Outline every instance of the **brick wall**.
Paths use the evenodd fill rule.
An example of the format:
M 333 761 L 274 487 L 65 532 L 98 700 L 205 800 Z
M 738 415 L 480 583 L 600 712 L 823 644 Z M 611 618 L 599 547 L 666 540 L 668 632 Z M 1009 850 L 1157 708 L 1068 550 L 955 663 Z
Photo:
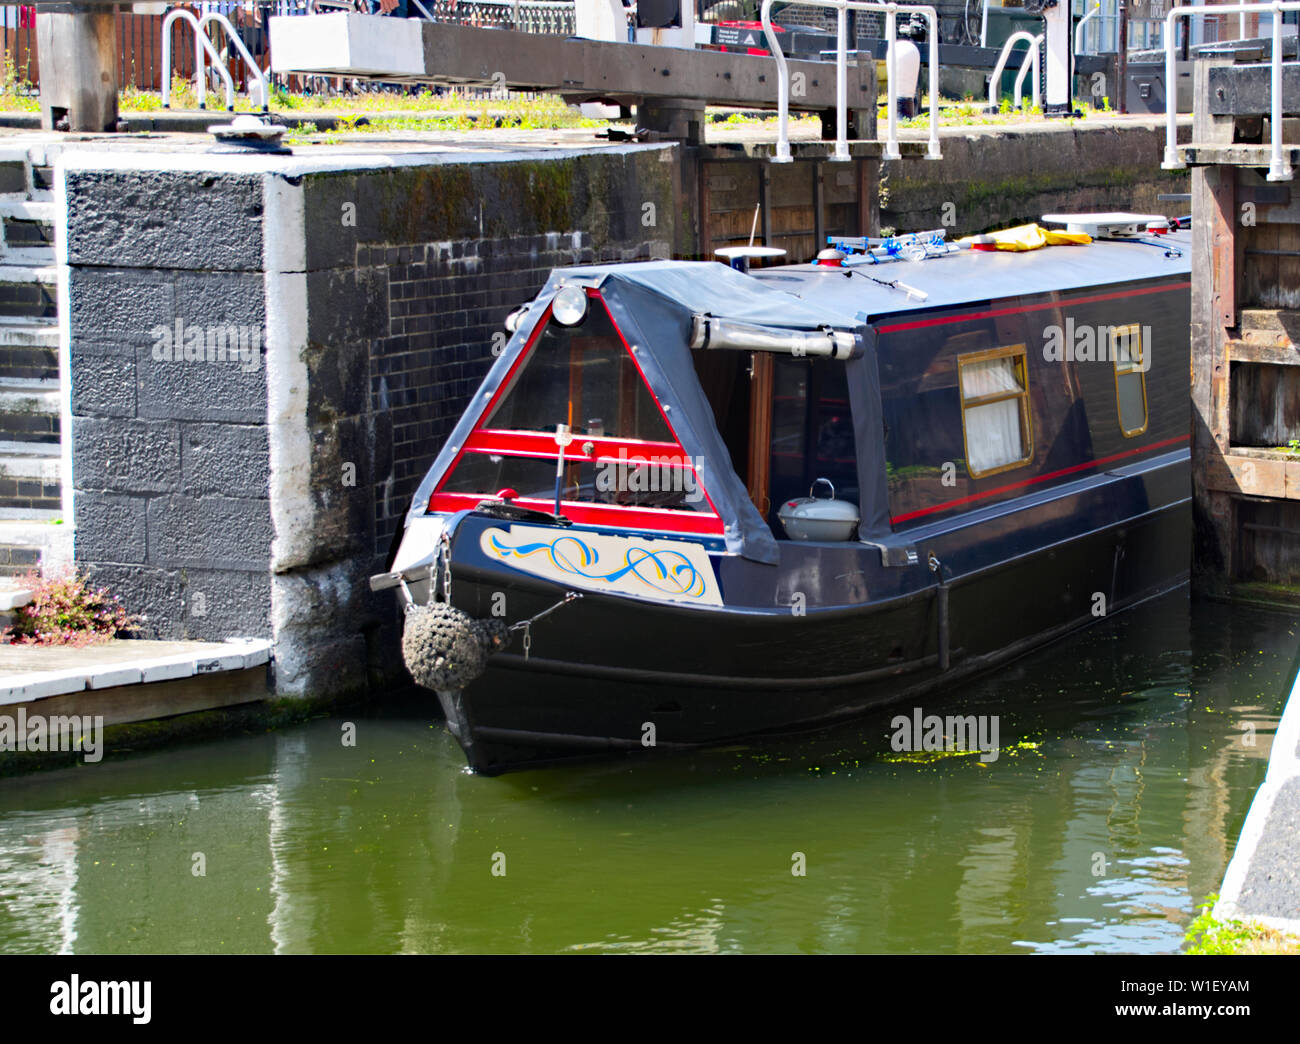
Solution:
M 389 413 L 392 425 L 392 471 L 375 490 L 375 552 L 385 553 L 410 504 L 410 498 L 492 362 L 492 340 L 509 311 L 536 295 L 553 268 L 595 261 L 598 253 L 585 243 L 581 230 L 539 235 L 418 245 L 407 248 L 360 248 L 368 254 L 399 255 L 396 263 L 388 262 L 389 296 L 388 331 L 375 342 L 370 380 L 372 410 Z M 649 244 L 634 243 L 601 252 L 605 261 L 649 256 Z
M 357 484 L 369 484 L 367 566 L 378 568 L 409 507 L 411 497 L 492 361 L 492 342 L 510 311 L 536 295 L 553 268 L 582 263 L 668 256 L 674 252 L 679 202 L 677 150 L 638 147 L 544 160 L 402 168 L 386 172 L 324 176 L 306 181 L 308 266 L 315 271 L 308 285 L 309 340 L 340 354 L 340 367 L 364 380 L 369 396 L 364 404 L 338 389 L 326 412 L 331 432 L 351 427 L 337 464 L 358 463 Z M 338 223 L 350 204 L 355 206 L 355 228 Z M 324 469 L 314 480 L 326 488 L 335 479 Z

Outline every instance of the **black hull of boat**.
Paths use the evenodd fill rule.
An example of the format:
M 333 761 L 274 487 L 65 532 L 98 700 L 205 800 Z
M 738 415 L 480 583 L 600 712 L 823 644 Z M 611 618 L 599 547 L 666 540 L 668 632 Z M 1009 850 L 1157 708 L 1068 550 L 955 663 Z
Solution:
M 946 612 L 937 585 L 860 606 L 799 616 L 787 612 L 712 611 L 589 594 L 535 626 L 530 657 L 523 657 L 518 636 L 509 650 L 494 657 L 486 674 L 462 692 L 441 696 L 449 723 L 475 772 L 490 775 L 578 758 L 669 752 L 824 727 L 961 682 L 1098 621 L 1093 593 L 1104 593 L 1107 616 L 1185 583 L 1191 529 L 1189 504 L 1183 500 L 1072 539 L 1004 560 L 949 582 Z M 485 604 L 515 577 L 480 575 L 457 573 L 455 602 L 468 610 Z M 539 607 L 563 592 L 557 587 L 531 591 L 528 603 Z

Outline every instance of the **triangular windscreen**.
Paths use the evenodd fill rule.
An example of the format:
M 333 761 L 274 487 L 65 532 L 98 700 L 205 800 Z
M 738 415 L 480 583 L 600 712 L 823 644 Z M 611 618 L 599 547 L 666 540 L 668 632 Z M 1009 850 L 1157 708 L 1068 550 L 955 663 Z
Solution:
M 583 324 L 568 328 L 552 321 L 546 325 L 479 427 L 498 430 L 555 432 L 557 424 L 567 424 L 575 436 L 588 435 L 672 444 L 677 442 L 602 304 L 594 301 Z
M 554 506 L 558 450 L 555 436 L 558 425 L 566 425 L 572 433 L 561 478 L 561 511 L 577 523 L 705 534 L 722 533 L 722 523 L 699 481 L 695 462 L 687 456 L 600 297 L 592 294 L 585 318 L 574 326 L 561 325 L 548 315 L 444 476 L 430 502 L 430 511 L 455 511 L 509 489 L 521 504 L 543 508 Z

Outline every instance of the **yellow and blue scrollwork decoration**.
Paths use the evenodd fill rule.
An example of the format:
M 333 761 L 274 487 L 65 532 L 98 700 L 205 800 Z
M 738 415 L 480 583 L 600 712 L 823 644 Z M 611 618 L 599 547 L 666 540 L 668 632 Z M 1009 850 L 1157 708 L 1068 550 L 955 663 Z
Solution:
M 595 590 L 606 590 L 660 600 L 682 601 L 708 605 L 721 605 L 717 583 L 706 551 L 698 544 L 681 541 L 639 539 L 604 534 L 570 531 L 558 536 L 531 527 L 511 533 L 494 527 L 482 533 L 481 548 L 488 556 L 534 575 Z

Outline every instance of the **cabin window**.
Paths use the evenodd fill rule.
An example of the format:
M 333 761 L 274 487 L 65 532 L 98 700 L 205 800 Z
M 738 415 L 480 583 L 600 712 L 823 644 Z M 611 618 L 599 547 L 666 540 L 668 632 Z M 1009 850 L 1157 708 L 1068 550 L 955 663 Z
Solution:
M 723 524 L 699 479 L 695 461 L 686 454 L 601 299 L 594 293 L 586 316 L 577 326 L 563 326 L 546 318 L 492 401 L 430 498 L 431 512 L 466 509 L 511 488 L 519 505 L 553 511 L 558 469 L 561 513 L 581 524 L 721 535 Z M 555 434 L 558 425 L 568 425 L 572 434 L 561 468 Z
M 1118 419 L 1124 437 L 1133 437 L 1144 433 L 1148 426 L 1148 407 L 1145 388 L 1146 346 L 1142 339 L 1141 328 L 1136 324 L 1112 328 L 1110 332 L 1111 354 L 1114 364 Z
M 959 356 L 958 363 L 967 467 L 972 477 L 979 478 L 1024 465 L 1032 458 L 1032 433 L 1029 412 L 1027 366 L 1025 345 L 1016 345 Z
M 558 424 L 567 424 L 575 436 L 588 435 L 656 442 L 675 442 L 672 434 L 604 307 L 594 306 L 580 325 L 572 328 L 549 322 L 483 423 L 485 427 L 505 430 L 554 432 Z

